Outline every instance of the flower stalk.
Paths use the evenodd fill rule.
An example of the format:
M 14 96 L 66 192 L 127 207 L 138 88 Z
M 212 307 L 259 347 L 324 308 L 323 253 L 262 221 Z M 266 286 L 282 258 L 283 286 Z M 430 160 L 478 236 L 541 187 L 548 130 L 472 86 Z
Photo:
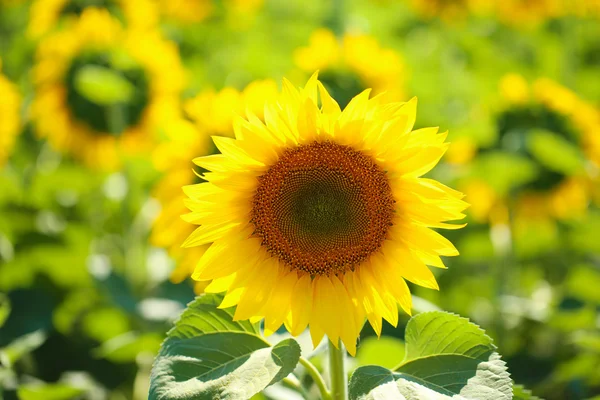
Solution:
M 338 347 L 336 348 L 330 340 L 328 346 L 330 382 L 331 392 L 330 390 L 332 400 L 347 400 L 347 379 L 344 362 L 345 354 L 345 349 L 341 341 L 338 341 Z

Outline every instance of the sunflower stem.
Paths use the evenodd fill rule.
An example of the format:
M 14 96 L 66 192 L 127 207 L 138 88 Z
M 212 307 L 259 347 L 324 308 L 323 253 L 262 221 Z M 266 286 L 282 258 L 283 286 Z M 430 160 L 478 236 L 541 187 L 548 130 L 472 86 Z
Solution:
M 323 379 L 323 378 L 318 370 L 310 361 L 303 357 L 300 357 L 299 361 L 305 368 L 308 374 L 310 375 L 317 386 L 323 400 L 331 400 L 332 398 Z
M 345 354 L 345 349 L 341 341 L 338 340 L 338 347 L 336 347 L 330 340 L 328 346 L 329 352 L 329 370 L 330 374 L 331 396 L 331 400 L 347 400 L 347 379 L 344 362 Z

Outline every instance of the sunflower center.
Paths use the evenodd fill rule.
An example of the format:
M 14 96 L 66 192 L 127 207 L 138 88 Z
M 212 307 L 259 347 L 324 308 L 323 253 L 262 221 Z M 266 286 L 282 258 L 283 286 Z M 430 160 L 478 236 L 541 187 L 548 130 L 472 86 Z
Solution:
M 328 142 L 314 142 L 285 151 L 276 163 L 269 168 L 259 179 L 259 184 L 253 200 L 252 221 L 255 227 L 255 235 L 262 238 L 262 243 L 269 252 L 293 268 L 315 275 L 324 275 L 345 271 L 364 261 L 381 246 L 392 223 L 394 202 L 390 186 L 384 171 L 368 156 L 347 146 Z
M 118 136 L 128 128 L 136 125 L 140 121 L 149 101 L 149 84 L 145 72 L 132 60 L 124 54 L 101 52 L 82 53 L 73 59 L 66 75 L 67 103 L 74 118 L 88 125 L 95 133 Z

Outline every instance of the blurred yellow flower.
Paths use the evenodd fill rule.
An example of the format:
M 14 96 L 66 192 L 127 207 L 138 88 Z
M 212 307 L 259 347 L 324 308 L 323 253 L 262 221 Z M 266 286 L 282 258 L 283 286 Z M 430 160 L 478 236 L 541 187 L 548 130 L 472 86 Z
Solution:
M 204 91 L 195 97 L 187 101 L 184 106 L 187 114 L 204 130 L 211 133 L 226 136 L 233 136 L 232 126 L 233 120 L 236 115 L 244 115 L 247 109 L 262 118 L 265 100 L 274 98 L 278 92 L 278 87 L 275 81 L 271 80 L 260 80 L 252 82 L 241 92 L 231 87 L 227 87 L 219 91 L 209 90 Z
M 530 99 L 530 90 L 529 85 L 524 77 L 518 74 L 512 73 L 504 76 L 500 82 L 500 92 L 504 99 L 513 104 L 526 104 Z
M 250 112 L 247 119 L 235 118 L 233 126 L 235 138 L 212 137 L 221 154 L 199 157 L 193 162 L 208 171 L 201 175 L 206 182 L 184 187 L 190 212 L 183 219 L 198 226 L 184 243 L 184 247 L 210 246 L 198 261 L 192 278 L 201 281 L 213 280 L 205 290 L 210 293 L 228 291 L 220 307 L 237 306 L 233 320 L 265 320 L 265 332 L 275 332 L 283 323 L 293 335 L 299 335 L 308 325 L 315 346 L 326 335 L 336 347 L 340 339 L 353 356 L 356 351 L 356 340 L 366 317 L 379 336 L 384 318 L 395 326 L 398 322 L 398 305 L 411 314 L 411 295 L 405 279 L 425 287 L 439 289 L 435 279 L 427 265 L 445 268 L 440 256 L 451 256 L 459 254 L 450 242 L 431 228 L 461 228 L 444 222 L 461 219 L 466 205 L 461 194 L 433 180 L 420 177 L 435 166 L 447 148 L 446 133 L 438 134 L 438 128 L 412 130 L 416 115 L 416 101 L 388 103 L 379 96 L 369 99 L 370 89 L 356 96 L 343 111 L 314 74 L 302 90 L 285 81 L 281 97 L 265 105 L 265 123 Z
M 262 120 L 265 101 L 276 98 L 278 91 L 277 83 L 271 80 L 253 81 L 242 92 L 229 87 L 217 92 L 213 90 L 204 91 L 187 102 L 186 107 L 187 114 L 194 122 L 182 119 L 168 125 L 164 130 L 167 140 L 159 145 L 153 153 L 154 165 L 165 174 L 155 188 L 153 194 L 163 207 L 154 224 L 151 236 L 151 243 L 156 246 L 166 248 L 176 262 L 176 268 L 170 277 L 173 282 L 178 283 L 191 276 L 197 262 L 208 246 L 202 246 L 185 249 L 181 248 L 181 244 L 193 231 L 193 225 L 182 220 L 180 216 L 188 212 L 185 205 L 186 197 L 180 187 L 201 181 L 193 172 L 191 160 L 200 155 L 208 155 L 215 151 L 210 139 L 211 135 L 233 137 L 233 120 L 236 115 L 245 115 L 248 110 Z M 208 282 L 195 282 L 195 291 L 200 294 Z
M 160 8 L 163 15 L 167 18 L 183 23 L 191 24 L 201 22 L 211 16 L 214 11 L 215 7 L 212 0 L 159 0 Z
M 455 23 L 464 19 L 470 14 L 484 14 L 489 12 L 494 4 L 494 0 L 411 0 L 411 4 L 417 13 L 426 19 L 437 17 L 448 23 Z
M 510 74 L 501 79 L 500 92 L 508 104 L 502 119 L 502 135 L 524 134 L 523 143 L 525 154 L 537 162 L 540 169 L 540 175 L 532 187 L 525 187 L 520 194 L 516 196 L 516 218 L 527 219 L 556 219 L 561 220 L 580 217 L 586 214 L 589 205 L 594 178 L 584 163 L 598 163 L 600 159 L 598 149 L 593 143 L 600 130 L 600 112 L 569 89 L 547 78 L 536 79 L 531 86 L 521 75 Z M 512 137 L 513 146 L 521 142 Z
M 72 0 L 33 0 L 30 9 L 29 21 L 27 31 L 28 35 L 33 38 L 39 38 L 53 29 L 58 25 L 63 16 L 66 20 L 67 24 L 71 23 L 86 9 L 98 3 L 90 2 L 89 6 L 82 1 Z M 158 22 L 158 10 L 157 6 L 153 0 L 112 0 L 107 2 L 107 7 L 114 6 L 110 9 L 117 9 L 122 13 L 129 29 L 142 29 L 155 27 Z
M 20 131 L 21 124 L 20 117 L 21 97 L 15 84 L 8 80 L 2 73 L 2 61 L 0 58 L 0 148 L 0 167 L 4 166 L 11 153 L 13 147 L 15 143 L 16 138 Z
M 86 8 L 78 19 L 66 29 L 58 31 L 46 37 L 38 45 L 34 70 L 35 96 L 30 110 L 38 135 L 47 139 L 55 149 L 69 153 L 94 168 L 113 169 L 119 167 L 122 154 L 141 153 L 153 143 L 155 133 L 161 125 L 165 125 L 180 114 L 179 96 L 185 82 L 185 72 L 182 67 L 176 45 L 163 39 L 158 32 L 149 30 L 124 30 L 119 22 L 104 9 Z
M 462 165 L 466 164 L 471 161 L 475 157 L 477 150 L 477 146 L 475 142 L 471 138 L 467 137 L 460 137 L 453 141 L 452 141 L 448 150 L 445 155 L 444 159 L 447 163 L 455 165 Z
M 310 35 L 308 46 L 297 49 L 294 53 L 294 62 L 298 67 L 306 72 L 311 73 L 316 70 L 320 70 L 322 81 L 332 93 L 338 102 L 345 104 L 354 93 L 371 87 L 375 95 L 385 92 L 385 96 L 388 101 L 396 101 L 404 99 L 405 66 L 399 54 L 391 49 L 381 48 L 376 39 L 370 36 L 361 34 L 346 34 L 340 42 L 331 31 L 324 28 L 319 28 Z M 358 80 L 360 87 L 354 87 L 351 83 L 346 87 L 341 87 L 353 79 Z M 344 76 L 346 73 L 351 75 L 348 79 Z
M 495 2 L 495 12 L 499 19 L 508 25 L 519 26 L 534 26 L 546 20 L 560 16 L 571 11 L 562 5 L 567 3 L 560 0 L 501 0 Z

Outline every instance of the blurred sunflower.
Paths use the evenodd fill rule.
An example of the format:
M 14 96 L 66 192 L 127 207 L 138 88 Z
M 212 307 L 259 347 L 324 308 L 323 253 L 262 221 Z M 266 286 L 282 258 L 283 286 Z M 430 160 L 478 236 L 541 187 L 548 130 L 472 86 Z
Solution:
M 37 63 L 34 70 L 35 95 L 32 105 L 32 116 L 39 135 L 47 138 L 56 149 L 72 154 L 94 168 L 113 169 L 119 167 L 121 154 L 140 153 L 152 144 L 157 129 L 179 115 L 179 95 L 184 85 L 185 73 L 181 65 L 177 48 L 174 44 L 165 40 L 155 31 L 124 30 L 119 22 L 104 9 L 86 8 L 78 20 L 68 28 L 48 36 L 40 42 L 37 51 Z
M 454 23 L 464 19 L 470 14 L 481 14 L 489 12 L 494 0 L 411 0 L 411 5 L 418 14 L 427 19 L 437 17 L 448 23 Z
M 395 50 L 381 48 L 375 38 L 367 35 L 346 34 L 340 42 L 329 29 L 321 28 L 314 31 L 310 37 L 308 46 L 297 49 L 294 53 L 294 62 L 299 68 L 308 73 L 320 69 L 320 80 L 342 106 L 346 106 L 354 94 L 371 87 L 374 94 L 380 94 L 384 92 L 386 100 L 393 101 L 403 100 L 405 96 L 404 89 L 405 69 L 404 64 L 399 54 Z
M 598 163 L 600 152 L 595 140 L 600 129 L 600 114 L 597 109 L 577 96 L 574 92 L 549 79 L 537 79 L 531 86 L 521 75 L 509 74 L 503 78 L 500 84 L 500 91 L 505 103 L 505 108 L 498 117 L 499 142 L 494 149 L 517 155 L 534 165 L 537 173 L 521 188 L 513 206 L 516 221 L 536 221 L 563 220 L 583 216 L 587 212 L 593 185 L 590 169 L 592 163 Z M 474 180 L 462 188 L 474 205 L 471 213 L 476 219 L 506 222 L 508 217 L 506 199 L 492 187 L 481 180 Z M 494 211 L 501 214 L 503 218 L 493 218 Z
M 39 38 L 49 32 L 58 25 L 62 18 L 70 23 L 79 16 L 86 9 L 91 7 L 98 8 L 104 8 L 117 15 L 123 17 L 129 28 L 133 29 L 154 27 L 158 21 L 158 10 L 157 6 L 153 0 L 33 0 L 30 9 L 30 15 L 27 31 L 30 37 L 35 38 Z
M 21 97 L 15 85 L 2 74 L 2 61 L 0 58 L 0 116 L 0 167 L 3 167 L 10 155 L 20 128 L 20 113 Z
M 176 262 L 176 267 L 171 276 L 173 283 L 180 283 L 191 275 L 198 261 L 208 246 L 202 246 L 185 249 L 181 248 L 181 244 L 193 231 L 193 226 L 179 217 L 186 213 L 185 201 L 186 197 L 180 188 L 201 181 L 192 169 L 191 160 L 199 155 L 206 155 L 216 152 L 209 135 L 233 136 L 232 128 L 234 116 L 244 114 L 248 109 L 262 120 L 264 104 L 267 100 L 274 99 L 278 92 L 277 84 L 271 80 L 251 82 L 242 92 L 229 87 L 217 92 L 213 90 L 204 91 L 187 102 L 185 107 L 188 117 L 195 122 L 182 119 L 164 128 L 168 140 L 158 146 L 153 155 L 154 165 L 165 174 L 154 190 L 154 196 L 161 203 L 162 209 L 154 224 L 151 236 L 151 241 L 153 245 L 167 249 Z M 200 294 L 209 282 L 195 282 L 195 291 Z
M 223 12 L 229 20 L 230 26 L 237 27 L 241 24 L 245 24 L 244 19 L 252 15 L 263 6 L 265 0 L 224 0 L 220 1 L 212 0 L 160 0 L 158 1 L 162 15 L 168 19 L 184 24 L 196 24 L 216 15 L 221 15 Z
M 215 7 L 212 0 L 159 0 L 160 9 L 163 16 L 181 23 L 192 24 L 201 22 L 213 14 Z
M 246 119 L 236 118 L 233 124 L 235 138 L 212 137 L 221 154 L 198 157 L 193 162 L 208 171 L 200 175 L 206 182 L 184 187 L 190 212 L 183 219 L 199 226 L 184 243 L 184 247 L 210 246 L 198 261 L 192 278 L 202 281 L 212 280 L 206 292 L 227 292 L 220 307 L 237 306 L 234 320 L 265 318 L 265 332 L 274 332 L 283 324 L 296 336 L 308 326 L 315 346 L 326 334 L 335 346 L 340 338 L 352 355 L 356 353 L 356 341 L 366 317 L 377 333 L 381 333 L 383 318 L 395 326 L 398 321 L 398 306 L 411 313 L 411 295 L 405 279 L 422 286 L 437 289 L 438 285 L 427 265 L 445 268 L 440 256 L 458 255 L 454 245 L 430 228 L 461 228 L 444 222 L 462 218 L 467 204 L 461 200 L 462 195 L 436 181 L 419 177 L 434 167 L 447 148 L 445 133 L 439 135 L 437 127 L 412 130 L 416 115 L 416 101 L 386 103 L 380 95 L 369 99 L 370 89 L 360 93 L 342 111 L 315 74 L 300 91 L 284 80 L 283 95 L 265 105 L 265 123 L 249 111 Z
M 509 25 L 518 26 L 534 26 L 545 21 L 571 12 L 571 10 L 563 8 L 563 0 L 504 0 L 495 2 L 495 10 L 496 14 L 500 20 Z

